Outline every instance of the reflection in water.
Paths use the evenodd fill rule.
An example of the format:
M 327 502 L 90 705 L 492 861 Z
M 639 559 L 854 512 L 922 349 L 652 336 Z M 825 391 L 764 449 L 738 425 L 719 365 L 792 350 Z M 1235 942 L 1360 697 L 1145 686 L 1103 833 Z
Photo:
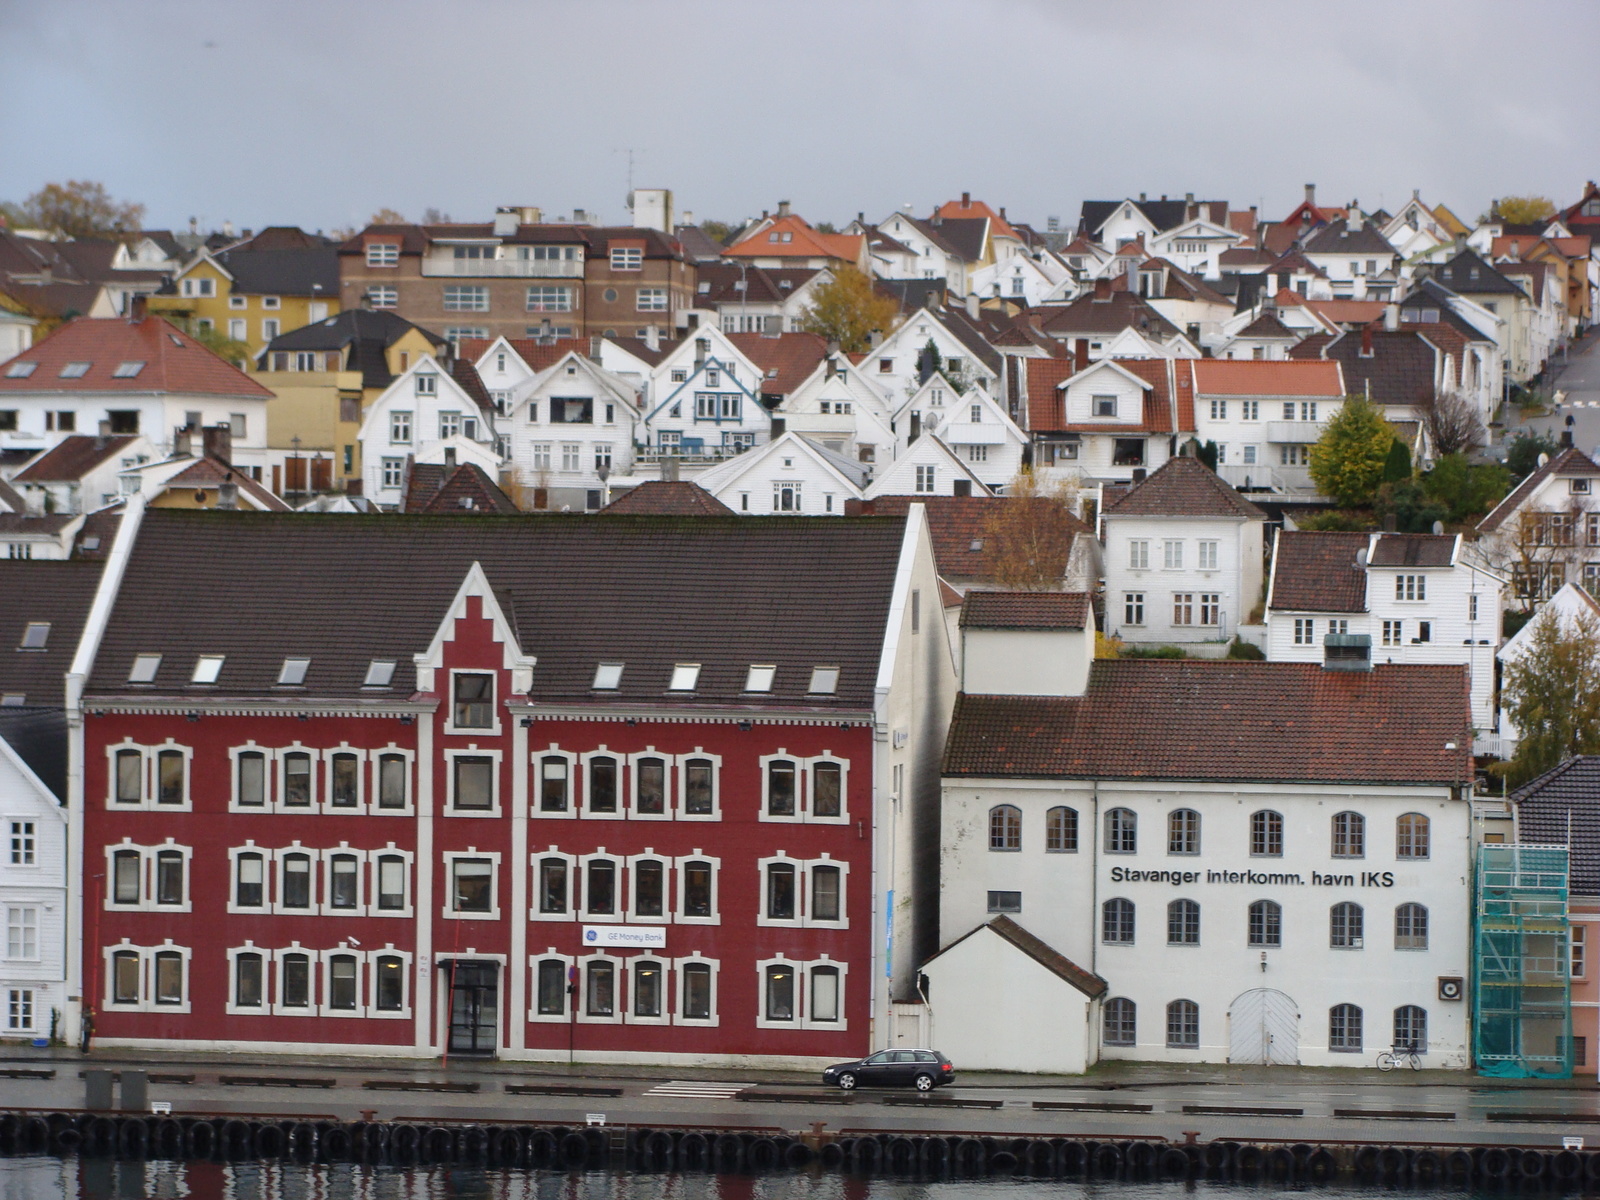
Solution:
M 426 1166 L 404 1168 L 353 1164 L 305 1165 L 288 1162 L 141 1162 L 86 1158 L 0 1158 L 0 1200 L 405 1200 L 855 1200 L 1091 1200 L 1224 1200 L 1243 1193 L 1261 1196 L 1289 1190 L 1340 1200 L 1371 1196 L 1379 1189 L 1319 1186 L 1285 1188 L 1283 1184 L 1194 1183 L 1016 1179 L 963 1179 L 925 1182 L 881 1178 L 865 1179 L 828 1172 L 777 1173 L 760 1176 L 607 1172 L 563 1173 L 553 1171 Z M 1414 1194 L 1433 1200 L 1468 1200 L 1478 1192 L 1422 1189 Z

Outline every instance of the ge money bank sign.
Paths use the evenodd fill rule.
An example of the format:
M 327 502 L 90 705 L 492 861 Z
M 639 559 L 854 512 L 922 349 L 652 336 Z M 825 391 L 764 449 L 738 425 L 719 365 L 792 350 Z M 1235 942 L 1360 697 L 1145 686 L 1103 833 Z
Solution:
M 585 925 L 583 929 L 583 941 L 586 946 L 609 948 L 646 948 L 661 949 L 666 947 L 666 929 L 608 925 L 602 926 Z

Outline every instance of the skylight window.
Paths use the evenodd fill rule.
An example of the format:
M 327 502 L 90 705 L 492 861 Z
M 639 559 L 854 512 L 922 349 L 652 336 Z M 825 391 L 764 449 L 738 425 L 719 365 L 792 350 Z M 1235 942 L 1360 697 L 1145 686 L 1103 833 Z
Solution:
M 132 683 L 153 683 L 162 660 L 162 654 L 138 654 L 135 659 L 127 680 Z
M 26 378 L 32 375 L 37 368 L 37 362 L 27 361 L 20 361 L 12 364 L 7 371 L 7 378 Z
M 202 655 L 197 658 L 191 682 L 199 684 L 212 684 L 217 682 L 226 656 L 214 655 Z
M 609 663 L 601 662 L 597 666 L 592 686 L 594 690 L 615 690 L 619 688 L 625 664 L 619 663 Z
M 693 691 L 696 687 L 701 666 L 697 663 L 678 663 L 674 667 L 669 686 L 669 691 Z
M 776 667 L 772 665 L 751 665 L 748 670 L 744 691 L 766 693 L 772 691 L 775 675 Z
M 78 378 L 87 374 L 91 364 L 87 362 L 69 362 L 62 367 L 59 377 L 64 378 Z
M 51 626 L 49 622 L 29 622 L 25 628 L 20 646 L 23 650 L 42 650 L 46 648 Z
M 119 363 L 113 373 L 113 378 L 136 378 L 146 365 L 143 361 L 127 361 Z
M 0 707 L 20 707 L 25 705 L 26 701 L 26 693 L 0 693 Z
M 363 687 L 374 688 L 386 688 L 391 686 L 396 666 L 395 662 L 391 660 L 372 660 L 363 683 Z
M 303 686 L 311 659 L 301 657 L 290 657 L 284 659 L 277 682 L 279 685 L 292 686 Z
M 813 669 L 808 690 L 809 694 L 822 695 L 831 695 L 836 693 L 840 670 L 835 666 L 818 666 Z
M 179 336 L 175 334 L 168 334 L 173 344 L 180 348 L 184 348 L 185 344 Z

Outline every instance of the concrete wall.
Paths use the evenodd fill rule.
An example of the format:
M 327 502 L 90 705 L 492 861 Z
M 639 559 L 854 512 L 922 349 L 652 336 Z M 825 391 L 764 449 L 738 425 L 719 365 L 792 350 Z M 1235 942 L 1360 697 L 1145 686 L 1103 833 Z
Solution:
M 1093 627 L 1083 630 L 1016 630 L 968 629 L 963 631 L 963 691 L 970 693 L 1008 695 L 1082 695 L 1094 652 Z

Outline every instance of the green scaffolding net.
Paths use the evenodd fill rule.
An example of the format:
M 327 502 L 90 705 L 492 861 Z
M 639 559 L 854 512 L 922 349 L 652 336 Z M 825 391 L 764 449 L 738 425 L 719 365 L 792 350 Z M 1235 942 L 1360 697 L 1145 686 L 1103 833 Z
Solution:
M 1573 1064 L 1571 1028 L 1568 897 L 1568 848 L 1561 846 L 1487 844 L 1479 846 L 1475 884 L 1475 940 L 1473 962 L 1473 1052 L 1480 1074 L 1499 1078 L 1571 1077 Z

